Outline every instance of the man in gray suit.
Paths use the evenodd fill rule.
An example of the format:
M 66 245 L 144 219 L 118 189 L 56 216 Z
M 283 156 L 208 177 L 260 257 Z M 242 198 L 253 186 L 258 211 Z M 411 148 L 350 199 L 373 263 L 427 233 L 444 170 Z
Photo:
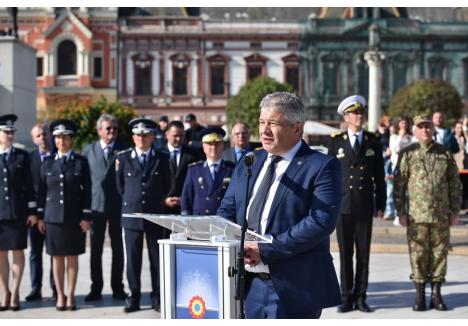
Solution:
M 90 167 L 92 182 L 92 222 L 90 234 L 91 238 L 91 253 L 90 257 L 91 273 L 91 292 L 85 297 L 85 301 L 93 301 L 101 299 L 101 293 L 103 288 L 102 259 L 103 246 L 106 228 L 108 223 L 112 252 L 111 279 L 111 286 L 114 298 L 124 300 L 126 296 L 122 279 L 123 275 L 124 261 L 121 221 L 121 198 L 117 190 L 115 172 L 115 160 L 117 152 L 126 148 L 116 140 L 118 134 L 116 117 L 105 113 L 98 118 L 96 126 L 99 140 L 85 147 L 82 154 L 87 157 Z
M 247 124 L 242 122 L 237 122 L 233 127 L 231 134 L 232 147 L 224 150 L 222 157 L 223 161 L 228 161 L 236 164 L 245 154 L 254 150 L 254 146 L 249 143 L 250 137 L 250 132 L 249 128 Z

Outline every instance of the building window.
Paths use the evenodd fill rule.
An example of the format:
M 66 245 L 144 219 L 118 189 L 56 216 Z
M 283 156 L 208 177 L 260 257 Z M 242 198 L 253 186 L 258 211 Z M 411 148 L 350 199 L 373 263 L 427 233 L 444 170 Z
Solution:
M 93 78 L 96 79 L 102 79 L 103 77 L 103 66 L 102 61 L 103 63 L 102 57 L 94 57 L 93 60 Z
M 246 62 L 246 77 L 247 81 L 253 80 L 254 79 L 260 76 L 265 76 L 266 74 L 266 63 L 269 59 L 259 54 L 254 54 L 245 58 L 244 58 Z
M 464 78 L 464 97 L 468 97 L 468 58 L 467 58 L 463 60 L 463 64 Z
M 367 97 L 369 92 L 369 71 L 368 66 L 366 62 L 362 60 L 362 61 L 359 62 L 357 67 L 358 71 L 358 75 L 357 84 L 358 87 L 357 92 L 362 95 L 362 96 Z
M 153 57 L 143 53 L 136 55 L 132 57 L 134 64 L 134 83 L 135 87 L 134 91 L 134 95 L 139 96 L 150 96 L 152 93 L 151 89 L 152 87 L 152 82 L 151 78 L 152 72 L 152 65 Z
M 220 54 L 217 54 L 207 58 L 207 61 L 209 65 L 210 77 L 209 81 L 210 83 L 209 90 L 210 88 L 210 94 L 214 96 L 228 96 L 228 83 L 227 64 L 230 58 Z
M 185 96 L 189 95 L 189 87 L 188 89 L 189 81 L 189 68 L 191 60 L 190 56 L 179 54 L 171 56 L 172 66 L 172 94 L 176 96 Z
M 301 93 L 300 88 L 300 69 L 299 71 L 300 57 L 295 54 L 291 54 L 287 56 L 282 58 L 284 65 L 284 82 L 292 86 L 295 93 L 299 95 Z
M 325 61 L 323 65 L 323 74 L 324 86 L 323 91 L 324 95 L 333 96 L 339 94 L 339 61 Z
M 406 86 L 407 82 L 407 75 L 408 65 L 404 62 L 395 62 L 394 69 L 394 92 L 403 87 Z
M 39 77 L 43 76 L 43 64 L 44 58 L 42 57 L 37 57 L 36 62 L 37 60 L 36 69 L 36 76 Z
M 429 78 L 434 78 L 443 80 L 445 79 L 445 75 L 447 62 L 444 58 L 436 57 L 437 58 L 433 58 L 429 59 L 428 64 L 428 68 Z
M 58 75 L 62 76 L 63 75 L 77 75 L 77 50 L 76 46 L 74 42 L 69 40 L 65 40 L 60 43 L 58 47 Z

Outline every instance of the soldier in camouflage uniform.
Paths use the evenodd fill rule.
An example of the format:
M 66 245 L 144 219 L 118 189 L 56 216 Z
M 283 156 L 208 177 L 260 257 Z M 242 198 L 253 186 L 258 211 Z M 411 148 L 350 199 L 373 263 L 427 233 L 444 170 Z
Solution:
M 402 225 L 407 227 L 407 234 L 412 272 L 411 277 L 415 285 L 417 293 L 413 311 L 426 311 L 425 294 L 425 282 L 431 282 L 431 299 L 429 307 L 438 310 L 447 310 L 440 291 L 441 285 L 445 280 L 450 233 L 449 227 L 458 223 L 458 214 L 461 206 L 462 190 L 457 166 L 449 149 L 433 141 L 434 125 L 429 117 L 420 115 L 414 118 L 415 132 L 419 142 L 406 147 L 400 154 L 394 181 L 394 203 Z

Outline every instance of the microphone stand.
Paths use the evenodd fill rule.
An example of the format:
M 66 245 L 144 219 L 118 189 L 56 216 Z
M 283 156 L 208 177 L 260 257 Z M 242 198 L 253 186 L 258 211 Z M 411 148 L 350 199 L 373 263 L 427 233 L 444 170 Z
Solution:
M 240 247 L 239 251 L 237 255 L 237 262 L 236 285 L 235 300 L 239 301 L 240 310 L 239 313 L 239 319 L 245 319 L 244 305 L 245 283 L 245 268 L 244 261 L 245 249 L 244 251 L 245 236 L 247 229 L 248 224 L 247 221 L 247 211 L 249 195 L 249 189 L 250 179 L 252 175 L 251 165 L 247 165 L 246 179 L 247 177 L 246 185 L 245 200 L 244 213 L 241 228 L 241 232 Z

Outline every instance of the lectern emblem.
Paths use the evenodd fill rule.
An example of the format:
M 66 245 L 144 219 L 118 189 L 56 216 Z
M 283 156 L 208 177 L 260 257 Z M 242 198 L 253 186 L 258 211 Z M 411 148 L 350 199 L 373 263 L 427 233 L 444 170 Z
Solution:
M 202 297 L 198 296 L 195 296 L 190 299 L 189 306 L 189 311 L 192 317 L 196 319 L 200 319 L 204 317 L 206 313 L 206 306 L 205 302 Z

